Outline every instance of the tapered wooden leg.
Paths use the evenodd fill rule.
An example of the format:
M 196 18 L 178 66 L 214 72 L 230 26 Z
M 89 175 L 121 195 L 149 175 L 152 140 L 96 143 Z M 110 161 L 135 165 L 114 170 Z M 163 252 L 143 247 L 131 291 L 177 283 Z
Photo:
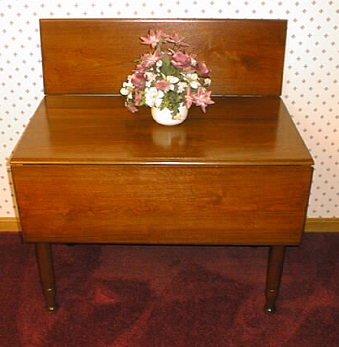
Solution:
M 42 288 L 45 298 L 47 305 L 48 311 L 52 312 L 56 311 L 57 307 L 55 299 L 55 285 L 53 265 L 52 256 L 51 245 L 48 243 L 36 243 L 36 254 L 39 271 Z
M 285 246 L 271 246 L 269 252 L 267 273 L 266 294 L 266 304 L 265 308 L 266 312 L 270 313 L 274 313 L 276 309 L 275 307 L 275 303 L 278 296 L 281 279 L 283 268 L 284 259 L 285 251 Z

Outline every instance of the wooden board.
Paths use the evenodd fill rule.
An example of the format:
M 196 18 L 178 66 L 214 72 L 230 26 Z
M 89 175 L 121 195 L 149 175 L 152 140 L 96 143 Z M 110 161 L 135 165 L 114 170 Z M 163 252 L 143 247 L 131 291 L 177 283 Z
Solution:
M 134 66 L 134 62 L 140 54 L 146 52 L 147 47 L 139 44 L 139 37 L 145 35 L 150 28 L 161 28 L 168 32 L 179 32 L 191 45 L 190 50 L 198 54 L 198 58 L 205 61 L 212 70 L 212 86 L 213 94 L 228 95 L 280 95 L 281 91 L 286 29 L 287 22 L 282 20 L 199 20 L 195 19 L 175 20 L 91 19 L 43 19 L 40 23 L 43 65 L 45 94 L 91 93 L 118 94 L 122 83 L 131 72 Z
M 312 168 L 300 166 L 214 167 L 189 167 L 113 165 L 23 165 L 12 168 L 23 234 L 26 241 L 51 242 L 94 242 L 168 244 L 298 244 L 303 231 L 312 172 Z
M 122 97 L 88 96 L 47 96 L 32 119 L 15 150 L 11 160 L 12 164 L 46 163 L 63 164 L 160 164 L 175 165 L 204 164 L 225 166 L 234 165 L 311 165 L 313 161 L 282 101 L 277 97 L 231 97 L 215 98 L 215 104 L 211 106 L 208 113 L 204 115 L 196 106 L 190 110 L 189 119 L 179 126 L 171 127 L 162 126 L 152 120 L 149 108 L 142 108 L 138 114 L 131 114 L 123 105 Z

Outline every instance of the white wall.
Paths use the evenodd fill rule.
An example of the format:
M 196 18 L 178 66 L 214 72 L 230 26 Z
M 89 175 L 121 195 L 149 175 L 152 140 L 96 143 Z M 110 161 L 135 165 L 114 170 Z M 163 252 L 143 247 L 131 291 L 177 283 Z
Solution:
M 187 1 L 179 0 L 137 1 L 133 0 L 89 1 L 85 0 L 71 1 L 0 0 L 0 195 L 0 217 L 10 217 L 15 215 L 10 185 L 8 179 L 6 161 L 42 97 L 42 78 L 38 18 L 105 17 L 141 17 L 158 18 L 162 17 L 229 18 L 280 18 L 289 20 L 283 92 L 283 97 L 293 118 L 316 162 L 316 165 L 308 217 L 339 217 L 338 197 L 339 177 L 338 131 L 339 127 L 338 87 L 339 63 L 338 47 L 339 25 L 339 0 L 330 1 L 326 0 L 271 0 Z

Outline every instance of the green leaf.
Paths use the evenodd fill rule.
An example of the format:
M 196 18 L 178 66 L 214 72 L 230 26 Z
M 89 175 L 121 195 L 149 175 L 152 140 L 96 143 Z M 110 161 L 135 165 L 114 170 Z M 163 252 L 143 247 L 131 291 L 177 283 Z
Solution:
M 172 75 L 173 76 L 177 76 L 178 78 L 179 72 L 173 65 L 172 65 L 169 57 L 164 57 L 162 61 L 163 63 L 163 64 L 160 69 L 161 72 L 166 76 Z
M 171 112 L 173 117 L 179 112 L 179 108 L 180 104 L 184 101 L 183 98 L 184 97 L 180 94 L 176 94 L 178 93 L 174 91 L 169 91 L 165 94 L 161 107 L 161 109 L 168 108 Z

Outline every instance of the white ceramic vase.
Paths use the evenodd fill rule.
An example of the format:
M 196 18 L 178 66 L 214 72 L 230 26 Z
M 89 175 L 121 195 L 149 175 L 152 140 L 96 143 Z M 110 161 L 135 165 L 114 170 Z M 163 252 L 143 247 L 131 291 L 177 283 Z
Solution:
M 172 113 L 171 112 L 168 108 L 161 109 L 156 107 L 152 107 L 151 109 L 151 113 L 154 120 L 158 123 L 163 125 L 170 126 L 177 125 L 181 123 L 187 118 L 188 110 L 186 106 L 183 105 L 179 107 L 179 112 L 173 117 Z

